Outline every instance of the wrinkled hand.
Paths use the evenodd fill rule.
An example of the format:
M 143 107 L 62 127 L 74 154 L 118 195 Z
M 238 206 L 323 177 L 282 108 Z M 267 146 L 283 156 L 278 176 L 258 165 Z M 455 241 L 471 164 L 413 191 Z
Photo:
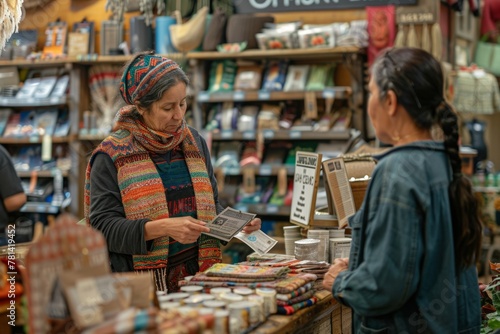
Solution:
M 205 226 L 207 224 L 202 221 L 189 216 L 185 217 L 169 218 L 166 223 L 167 233 L 168 236 L 174 239 L 182 244 L 187 244 L 192 243 L 197 241 L 202 232 L 210 232 L 209 228 Z
M 339 273 L 348 269 L 349 258 L 341 258 L 339 259 L 335 259 L 333 264 L 325 275 L 322 283 L 323 287 L 329 291 L 332 291 L 332 288 L 335 280 Z
M 261 219 L 259 218 L 255 218 L 251 221 L 243 228 L 243 232 L 248 234 L 260 229 L 261 227 Z

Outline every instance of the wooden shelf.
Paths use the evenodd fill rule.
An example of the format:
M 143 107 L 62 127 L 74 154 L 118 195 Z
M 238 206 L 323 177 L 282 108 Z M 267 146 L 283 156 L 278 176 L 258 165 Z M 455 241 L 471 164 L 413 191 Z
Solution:
M 0 138 L 0 144 L 13 144 L 17 145 L 36 144 L 41 144 L 42 142 L 42 138 L 37 136 L 38 137 L 16 138 Z M 71 141 L 72 141 L 72 137 L 70 136 L 67 136 L 63 137 L 52 137 L 52 143 L 67 143 Z
M 239 101 L 245 102 L 256 101 L 272 101 L 295 100 L 304 100 L 307 93 L 306 91 L 291 91 L 287 92 L 283 91 L 243 91 L 219 92 L 211 93 L 207 91 L 202 91 L 197 96 L 197 102 L 216 102 Z M 319 91 L 315 91 L 316 98 L 327 98 L 346 99 L 351 95 L 352 91 L 350 87 L 339 86 L 337 87 L 332 87 Z
M 36 175 L 39 177 L 54 177 L 55 171 L 53 170 L 44 170 L 42 171 L 16 171 L 18 176 L 22 178 L 26 178 L 31 177 L 33 172 L 36 172 Z M 67 170 L 62 170 L 61 172 L 63 177 L 67 177 L 69 174 Z
M 245 50 L 241 52 L 233 53 L 209 52 L 191 52 L 187 54 L 187 59 L 204 60 L 231 59 L 272 59 L 270 58 L 279 59 L 302 59 L 300 58 L 315 59 L 328 58 L 338 56 L 345 54 L 361 53 L 363 50 L 357 47 L 351 46 L 344 46 L 346 47 L 324 48 L 296 49 L 274 50 L 261 50 L 259 49 Z
M 288 130 L 273 130 L 247 131 L 223 130 L 219 132 L 212 132 L 212 140 L 220 141 L 223 140 L 232 141 L 251 140 L 255 140 L 259 132 L 262 132 L 264 139 L 281 140 L 347 140 L 351 137 L 349 130 L 341 131 L 310 131 Z
M 252 165 L 254 166 L 237 167 L 233 168 L 229 167 L 220 167 L 215 169 L 221 169 L 225 175 L 242 175 L 243 171 L 249 169 L 253 170 L 256 175 L 264 176 L 277 175 L 279 171 L 284 167 L 287 171 L 287 175 L 294 175 L 295 169 L 294 165 L 284 165 L 286 164 L 279 165 L 275 165 L 263 164 L 258 166 Z
M 65 57 L 64 59 L 46 60 L 28 60 L 24 59 L 8 60 L 4 60 L 0 61 L 0 67 L 12 66 L 23 67 L 32 67 L 30 68 L 39 67 L 60 67 L 68 65 L 71 65 L 71 61 Z
M 43 202 L 27 202 L 20 210 L 20 212 L 29 213 L 37 213 L 54 214 L 58 214 L 61 208 L 57 206 L 54 206 L 49 203 Z
M 63 106 L 67 105 L 69 100 L 67 96 L 61 97 L 36 98 L 24 98 L 24 99 L 12 97 L 0 97 L 0 107 L 22 108 L 26 108 L 37 107 L 37 108 L 44 107 L 48 107 Z

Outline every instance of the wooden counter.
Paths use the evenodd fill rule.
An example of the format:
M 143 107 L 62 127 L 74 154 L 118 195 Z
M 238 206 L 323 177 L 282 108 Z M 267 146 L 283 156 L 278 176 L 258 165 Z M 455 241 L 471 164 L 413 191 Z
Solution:
M 316 295 L 320 300 L 313 306 L 303 309 L 292 315 L 273 315 L 269 317 L 267 321 L 249 333 L 256 334 L 268 334 L 309 333 L 313 334 L 317 333 L 326 334 L 351 334 L 351 310 L 335 301 L 330 293 L 325 290 L 317 293 Z

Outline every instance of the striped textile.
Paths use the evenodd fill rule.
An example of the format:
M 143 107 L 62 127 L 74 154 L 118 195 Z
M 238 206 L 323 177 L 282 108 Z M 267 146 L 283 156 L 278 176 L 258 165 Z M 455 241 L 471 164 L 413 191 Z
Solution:
M 182 148 L 191 178 L 195 194 L 197 213 L 197 219 L 208 222 L 216 216 L 216 209 L 212 187 L 204 159 L 197 146 L 193 135 L 185 122 L 176 133 L 163 133 L 150 129 L 135 116 L 133 105 L 122 108 L 119 114 L 115 131 L 99 145 L 93 153 L 89 162 L 86 173 L 84 207 L 86 220 L 89 224 L 90 196 L 90 175 L 94 157 L 99 153 L 104 153 L 110 156 L 114 163 L 117 170 L 118 183 L 126 216 L 129 219 L 140 219 L 147 218 L 155 220 L 169 217 L 164 185 L 155 165 L 148 152 L 164 153 L 178 146 Z M 134 255 L 134 270 L 156 270 L 155 275 L 158 281 L 159 276 L 164 280 L 168 260 L 169 238 L 165 236 L 154 240 L 152 251 L 147 255 Z M 222 257 L 219 240 L 201 234 L 198 240 L 198 254 L 199 270 L 203 271 L 209 268 L 214 264 L 221 262 Z
M 133 60 L 131 62 L 128 67 L 123 73 L 120 86 L 120 92 L 125 102 L 129 105 L 134 105 L 141 97 L 145 96 L 158 81 L 161 78 L 167 73 L 171 71 L 180 69 L 177 63 L 170 59 L 155 55 L 139 55 Z

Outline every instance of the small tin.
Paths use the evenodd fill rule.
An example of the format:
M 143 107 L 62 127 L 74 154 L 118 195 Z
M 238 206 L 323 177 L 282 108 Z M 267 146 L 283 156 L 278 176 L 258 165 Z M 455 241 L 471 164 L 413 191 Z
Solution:
M 203 308 L 204 307 L 214 309 L 225 309 L 223 308 L 227 305 L 226 304 L 224 301 L 216 300 L 207 300 L 202 303 Z
M 269 315 L 277 313 L 277 309 L 276 290 L 268 288 L 260 288 L 256 289 L 256 294 L 263 297 L 264 299 L 264 312 L 266 319 Z
M 220 296 L 225 293 L 231 293 L 231 289 L 230 288 L 222 287 L 218 287 L 210 289 L 210 294 L 214 295 L 217 298 L 215 299 L 220 299 Z
M 181 292 L 187 293 L 191 295 L 198 294 L 203 292 L 203 287 L 201 286 L 192 285 L 188 285 L 186 286 L 182 286 L 180 289 Z
M 160 302 L 159 305 L 160 309 L 163 310 L 171 310 L 179 308 L 182 305 L 178 302 L 174 302 L 166 301 L 164 302 Z
M 179 293 L 174 293 L 168 294 L 161 298 L 165 301 L 179 302 L 182 304 L 184 299 L 188 298 L 189 296 L 189 294 L 188 293 L 178 292 Z
M 214 333 L 221 334 L 228 334 L 230 333 L 229 324 L 229 311 L 227 310 L 216 310 L 214 314 L 215 321 L 214 326 Z
M 230 333 L 242 333 L 246 331 L 250 325 L 250 307 L 247 302 L 236 302 L 228 305 L 229 316 L 230 320 Z
M 233 293 L 236 294 L 240 295 L 244 297 L 244 299 L 247 299 L 248 296 L 253 294 L 254 292 L 255 291 L 251 289 L 246 287 L 239 287 L 233 289 Z
M 224 293 L 220 295 L 220 299 L 228 304 L 234 303 L 236 302 L 240 302 L 244 300 L 243 296 L 237 294 L 231 293 Z

